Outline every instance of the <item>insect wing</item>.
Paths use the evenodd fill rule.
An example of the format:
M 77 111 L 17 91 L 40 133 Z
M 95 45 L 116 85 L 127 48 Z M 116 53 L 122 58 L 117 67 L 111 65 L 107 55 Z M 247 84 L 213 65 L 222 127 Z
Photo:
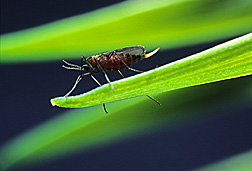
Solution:
M 128 47 L 116 50 L 114 51 L 118 54 L 122 54 L 121 53 L 133 55 L 144 55 L 145 53 L 145 48 L 142 46 L 131 46 L 133 47 Z
M 138 55 L 144 55 L 145 53 L 145 49 L 144 47 L 139 45 L 139 46 L 126 47 L 126 48 L 119 49 L 112 51 L 105 52 L 100 54 L 98 54 L 98 56 L 103 55 L 109 55 L 113 53 L 114 52 L 117 54 L 123 54 Z

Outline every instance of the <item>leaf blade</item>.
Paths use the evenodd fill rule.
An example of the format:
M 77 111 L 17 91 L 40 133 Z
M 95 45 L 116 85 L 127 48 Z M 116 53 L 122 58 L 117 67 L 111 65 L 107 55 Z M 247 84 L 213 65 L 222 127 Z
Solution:
M 252 74 L 252 33 L 246 35 L 222 44 L 207 50 L 161 67 L 132 77 L 113 82 L 114 90 L 113 92 L 108 84 L 102 86 L 83 94 L 75 96 L 65 97 L 59 97 L 51 99 L 51 103 L 57 106 L 71 108 L 80 108 L 109 102 L 118 100 L 140 96 L 152 93 L 152 94 L 179 89 L 181 88 L 203 84 L 222 80 L 229 79 Z
M 248 33 L 251 29 L 252 25 L 251 20 L 252 15 L 251 11 L 252 5 L 251 1 L 238 1 L 233 0 L 225 1 L 215 1 L 211 0 L 201 1 L 190 1 L 186 0 L 174 1 L 167 1 L 160 0 L 156 1 L 128 1 L 88 13 L 47 24 L 42 26 L 13 33 L 6 34 L 1 36 L 1 62 L 5 63 L 16 62 L 23 62 L 61 60 L 65 58 L 78 58 L 82 55 L 86 56 L 96 54 L 101 52 L 140 44 L 144 45 L 149 49 L 154 49 L 158 45 L 162 49 L 166 49 L 206 42 L 237 35 Z

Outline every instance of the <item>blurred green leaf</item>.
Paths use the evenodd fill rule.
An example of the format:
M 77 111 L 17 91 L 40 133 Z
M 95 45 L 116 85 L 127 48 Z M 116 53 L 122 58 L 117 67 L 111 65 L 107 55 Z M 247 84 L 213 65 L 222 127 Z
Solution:
M 144 45 L 149 49 L 153 49 L 159 47 L 163 50 L 165 49 L 211 41 L 228 37 L 247 33 L 251 31 L 252 25 L 251 19 L 252 17 L 252 1 L 248 0 L 243 0 L 239 1 L 233 0 L 206 0 L 202 1 L 186 0 L 172 0 L 168 1 L 160 0 L 153 1 L 149 0 L 140 0 L 136 1 L 127 1 L 78 16 L 72 17 L 15 33 L 6 34 L 1 36 L 1 62 L 5 63 L 16 62 L 25 62 L 40 61 L 59 60 L 69 58 L 78 58 L 82 55 L 86 56 L 92 55 L 106 51 L 134 45 Z
M 252 170 L 252 166 L 251 162 L 252 158 L 252 150 L 245 152 L 241 154 L 239 154 L 235 156 L 230 157 L 227 159 L 220 161 L 217 162 L 201 168 L 196 170 L 199 171 L 248 171 Z

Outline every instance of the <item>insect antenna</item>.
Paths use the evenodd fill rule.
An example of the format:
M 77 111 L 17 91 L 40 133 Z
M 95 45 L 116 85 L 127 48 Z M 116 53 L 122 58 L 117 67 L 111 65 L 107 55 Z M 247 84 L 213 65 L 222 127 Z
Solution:
M 61 60 L 66 64 L 70 66 L 68 66 L 62 65 L 63 68 L 73 70 L 81 70 L 81 66 L 74 64 L 72 64 L 64 60 Z

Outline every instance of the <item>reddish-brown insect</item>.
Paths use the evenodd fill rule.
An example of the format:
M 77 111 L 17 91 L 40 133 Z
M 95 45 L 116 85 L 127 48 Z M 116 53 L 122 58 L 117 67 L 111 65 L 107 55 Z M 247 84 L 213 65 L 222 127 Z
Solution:
M 134 63 L 145 58 L 148 58 L 156 53 L 159 49 L 160 48 L 158 48 L 151 52 L 147 54 L 145 54 L 146 49 L 142 46 L 138 45 L 139 46 L 133 46 L 106 52 L 91 56 L 86 59 L 83 55 L 82 58 L 82 62 L 81 66 L 69 63 L 64 60 L 62 61 L 68 65 L 68 66 L 63 65 L 64 68 L 74 70 L 80 70 L 82 75 L 79 75 L 73 87 L 65 96 L 66 97 L 70 95 L 72 91 L 76 88 L 77 85 L 81 80 L 83 76 L 90 75 L 95 82 L 100 86 L 102 86 L 101 85 L 97 79 L 92 75 L 101 71 L 104 73 L 106 79 L 110 85 L 113 91 L 114 89 L 106 73 L 104 72 L 107 70 L 113 71 L 114 70 L 118 71 L 121 76 L 124 77 L 120 70 L 121 69 L 127 68 L 130 70 L 137 72 L 144 72 L 131 68 L 130 66 Z M 149 95 L 146 95 L 150 98 L 156 102 L 160 105 L 160 103 Z M 106 113 L 108 113 L 104 104 L 103 105 L 104 109 Z M 90 71 L 86 73 L 82 73 L 84 71 Z M 82 64 L 85 60 L 86 64 Z

